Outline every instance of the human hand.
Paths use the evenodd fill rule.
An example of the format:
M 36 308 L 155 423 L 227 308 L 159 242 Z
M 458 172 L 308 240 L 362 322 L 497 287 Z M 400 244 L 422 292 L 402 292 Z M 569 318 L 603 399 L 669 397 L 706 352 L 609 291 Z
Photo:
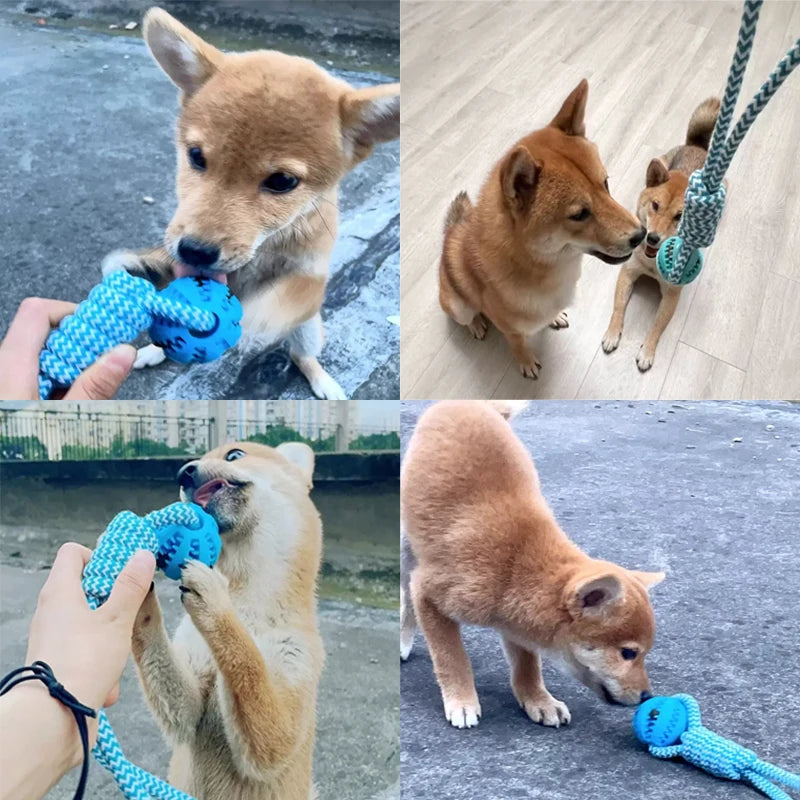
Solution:
M 21 400 L 39 400 L 38 382 L 39 356 L 52 329 L 58 326 L 62 319 L 76 310 L 75 304 L 54 300 L 31 297 L 21 303 L 4 339 L 0 344 L 0 399 Z M 61 398 L 71 400 L 100 399 L 112 399 L 130 372 L 136 357 L 136 349 L 126 344 L 116 347 L 102 356 L 82 373 Z
M 68 542 L 60 548 L 48 578 L 40 593 L 36 611 L 30 627 L 26 665 L 40 659 L 50 665 L 57 680 L 81 702 L 95 709 L 113 704 L 118 698 L 120 678 L 130 651 L 133 624 L 138 610 L 149 590 L 155 570 L 155 558 L 149 551 L 139 551 L 133 556 L 118 577 L 107 601 L 97 610 L 90 609 L 81 586 L 82 572 L 91 555 L 90 550 L 78 544 Z M 91 744 L 96 740 L 97 722 L 88 718 Z

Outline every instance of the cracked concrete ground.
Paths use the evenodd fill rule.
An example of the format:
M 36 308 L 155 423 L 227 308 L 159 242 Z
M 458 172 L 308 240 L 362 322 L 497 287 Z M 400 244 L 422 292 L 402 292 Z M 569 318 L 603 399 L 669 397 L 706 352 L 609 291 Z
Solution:
M 800 605 L 797 594 L 800 454 L 800 407 L 791 404 L 568 402 L 536 401 L 512 425 L 536 461 L 543 492 L 563 528 L 588 554 L 644 569 L 666 571 L 668 577 L 652 594 L 658 628 L 648 665 L 655 693 L 689 692 L 698 698 L 706 726 L 756 751 L 762 758 L 796 772 L 800 769 L 797 741 Z M 518 708 L 508 685 L 507 668 L 496 633 L 466 626 L 465 645 L 472 662 L 484 716 L 475 730 L 456 730 L 446 722 L 426 645 L 419 632 L 410 660 L 401 666 L 401 778 L 403 798 L 479 797 L 483 800 L 538 798 L 549 800 L 664 800 L 754 800 L 759 795 L 747 785 L 716 779 L 682 762 L 658 761 L 643 750 L 631 733 L 632 710 L 607 706 L 575 681 L 545 666 L 545 679 L 552 693 L 571 707 L 572 724 L 557 730 L 536 725 Z M 404 403 L 401 424 L 404 447 L 426 403 Z
M 100 262 L 105 254 L 120 247 L 136 248 L 159 243 L 174 208 L 174 153 L 172 135 L 177 107 L 176 90 L 152 60 L 140 38 L 118 36 L 83 27 L 36 26 L 34 17 L 0 10 L 0 127 L 0 167 L 12 179 L 0 182 L 0 246 L 6 278 L 0 301 L 0 337 L 5 331 L 21 300 L 32 294 L 80 302 L 100 279 Z M 371 157 L 347 176 L 342 185 L 340 232 L 331 262 L 331 279 L 323 311 L 328 339 L 320 361 L 350 396 L 382 399 L 399 397 L 399 143 L 380 146 Z M 313 396 L 282 345 L 267 351 L 241 345 L 213 364 L 184 367 L 170 362 L 132 374 L 118 395 L 120 399 L 179 398 L 298 398 Z M 330 69 L 357 87 L 392 80 L 386 73 Z M 219 34 L 227 47 L 256 46 L 252 40 L 224 39 L 224 31 Z

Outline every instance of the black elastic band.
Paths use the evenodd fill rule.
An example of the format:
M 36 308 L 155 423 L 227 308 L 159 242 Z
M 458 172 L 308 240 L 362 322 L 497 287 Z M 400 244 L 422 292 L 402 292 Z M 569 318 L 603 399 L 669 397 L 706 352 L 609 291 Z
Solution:
M 0 697 L 21 683 L 32 680 L 40 680 L 46 685 L 51 696 L 58 700 L 72 711 L 78 727 L 82 744 L 84 758 L 79 782 L 73 800 L 81 800 L 84 793 L 88 774 L 89 760 L 89 751 L 88 732 L 86 717 L 96 718 L 97 712 L 81 703 L 57 681 L 50 666 L 42 661 L 35 661 L 32 665 L 19 668 L 12 671 L 0 680 Z

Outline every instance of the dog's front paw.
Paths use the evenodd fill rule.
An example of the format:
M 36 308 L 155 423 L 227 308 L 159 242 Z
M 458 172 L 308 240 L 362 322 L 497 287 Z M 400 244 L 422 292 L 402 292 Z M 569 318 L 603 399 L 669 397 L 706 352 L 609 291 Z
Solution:
M 602 342 L 602 347 L 604 352 L 609 353 L 614 351 L 618 347 L 621 337 L 622 329 L 610 326 L 605 333 Z
M 488 330 L 488 323 L 483 314 L 479 313 L 475 315 L 468 327 L 472 335 L 475 339 L 482 340 L 485 338 Z
M 651 368 L 653 364 L 655 355 L 655 351 L 649 348 L 646 345 L 642 345 L 636 357 L 637 368 L 642 372 L 645 372 Z
M 198 561 L 190 561 L 182 568 L 180 591 L 183 605 L 196 627 L 202 632 L 212 628 L 216 619 L 230 609 L 231 605 L 227 579 L 219 572 Z
M 321 374 L 315 376 L 309 380 L 312 391 L 316 397 L 320 399 L 337 400 L 346 400 L 347 396 L 344 391 L 335 380 L 327 372 L 321 371 Z
M 134 656 L 138 657 L 161 630 L 161 612 L 153 584 L 138 611 L 134 623 L 132 634 L 132 648 Z
M 561 311 L 556 317 L 550 324 L 550 327 L 556 329 L 569 328 L 569 322 L 568 318 L 567 311 Z
M 523 377 L 530 379 L 538 379 L 539 371 L 542 366 L 536 357 L 532 356 L 528 361 L 519 363 L 519 368 Z
M 443 697 L 444 708 L 445 716 L 452 726 L 458 728 L 471 728 L 477 726 L 481 715 L 481 707 L 476 695 L 470 698 L 453 697 L 447 696 Z
M 103 277 L 117 271 L 123 270 L 137 277 L 142 277 L 152 281 L 150 273 L 144 261 L 138 253 L 128 250 L 117 250 L 109 253 L 104 257 L 101 266 Z
M 517 698 L 520 705 L 533 722 L 546 726 L 559 728 L 562 724 L 569 724 L 571 717 L 569 710 L 566 704 L 556 699 L 545 690 L 544 693 L 529 697 Z
M 157 366 L 166 360 L 166 355 L 163 349 L 153 344 L 150 344 L 138 349 L 136 359 L 134 363 L 134 369 L 141 369 L 150 366 Z

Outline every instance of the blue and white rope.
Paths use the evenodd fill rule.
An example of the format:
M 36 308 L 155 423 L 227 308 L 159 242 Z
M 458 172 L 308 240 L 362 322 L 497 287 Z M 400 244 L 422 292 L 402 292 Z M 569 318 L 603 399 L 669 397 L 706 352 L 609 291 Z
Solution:
M 131 341 L 150 326 L 156 316 L 173 320 L 193 330 L 210 331 L 217 323 L 217 317 L 210 311 L 194 307 L 160 295 L 149 281 L 120 270 L 108 274 L 99 285 L 93 288 L 87 299 L 80 303 L 73 314 L 64 319 L 57 330 L 51 333 L 40 356 L 39 392 L 41 399 L 47 399 L 55 386 L 68 386 L 101 355 L 119 344 Z
M 115 516 L 100 539 L 84 571 L 83 588 L 91 609 L 99 607 L 109 596 L 117 576 L 137 550 L 149 550 L 156 554 L 159 546 L 157 530 L 168 525 L 182 525 L 192 528 L 200 528 L 201 522 L 192 507 L 183 503 L 176 503 L 141 517 L 127 510 Z M 190 796 L 133 764 L 126 759 L 104 711 L 100 709 L 98 738 L 92 752 L 98 762 L 111 773 L 124 796 L 130 800 L 195 800 Z
M 733 741 L 719 735 L 702 725 L 699 705 L 691 695 L 681 694 L 674 697 L 681 701 L 686 709 L 688 718 L 688 728 L 680 737 L 681 744 L 664 747 L 650 745 L 649 750 L 652 755 L 666 759 L 680 757 L 719 778 L 747 781 L 773 800 L 793 800 L 786 792 L 775 784 L 781 783 L 790 788 L 800 789 L 800 776 L 759 759 L 757 754 Z
M 724 176 L 738 148 L 752 124 L 778 89 L 800 62 L 800 38 L 781 60 L 745 110 L 730 136 L 726 139 L 741 88 L 744 74 L 752 49 L 758 20 L 763 0 L 745 0 L 737 44 L 730 69 L 726 88 L 705 166 L 691 175 L 685 198 L 684 210 L 677 234 L 662 245 L 658 255 L 658 268 L 665 280 L 674 284 L 688 283 L 698 275 L 702 266 L 702 259 L 698 249 L 710 246 L 713 241 L 724 209 L 725 197 Z

